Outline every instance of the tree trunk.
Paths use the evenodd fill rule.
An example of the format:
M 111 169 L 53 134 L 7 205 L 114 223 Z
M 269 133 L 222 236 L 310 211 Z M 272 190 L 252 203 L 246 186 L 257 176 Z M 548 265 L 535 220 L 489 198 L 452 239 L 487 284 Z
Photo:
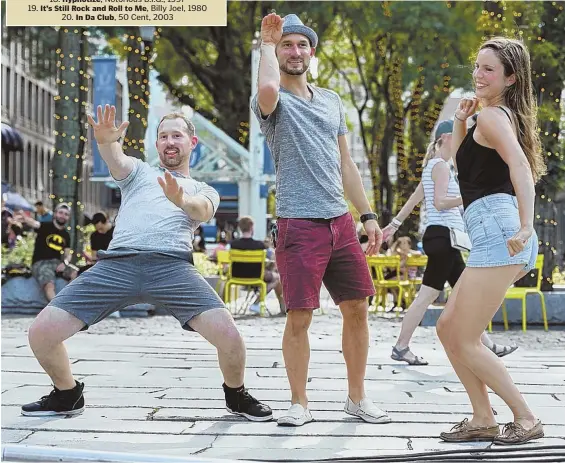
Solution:
M 388 168 L 388 161 L 393 150 L 393 146 L 395 139 L 395 134 L 394 130 L 395 118 L 392 116 L 386 116 L 384 129 L 379 149 L 379 170 L 381 182 L 379 186 L 380 194 L 380 208 L 382 220 L 381 221 L 382 224 L 388 224 L 392 217 L 392 212 L 394 201 L 393 185 L 390 179 Z
M 87 37 L 83 35 L 84 28 L 70 28 L 67 33 L 62 27 L 59 32 L 58 91 L 55 104 L 55 121 L 56 135 L 55 152 L 52 163 L 53 175 L 53 207 L 64 201 L 71 205 L 72 213 L 67 229 L 71 236 L 71 247 L 74 253 L 80 252 L 81 246 L 78 230 L 82 223 L 82 208 L 80 207 L 81 189 L 82 156 L 84 155 L 84 140 L 86 133 L 84 122 L 84 108 L 83 101 L 84 93 L 80 88 L 84 83 L 84 78 L 79 74 L 79 70 L 85 70 L 87 65 L 82 55 L 85 51 Z
M 124 151 L 126 155 L 145 160 L 146 156 L 144 142 L 147 126 L 149 95 L 149 62 L 151 50 L 150 45 L 138 39 L 138 27 L 127 28 L 128 38 L 126 44 L 129 50 L 130 46 L 132 50 L 128 52 L 127 73 L 129 97 L 129 108 L 128 119 L 130 123 L 124 138 Z
M 416 174 L 421 152 L 418 147 L 421 146 L 420 127 L 422 119 L 420 111 L 423 90 L 424 76 L 419 76 L 412 93 L 411 104 L 409 109 L 411 144 L 410 151 L 408 154 L 404 145 L 404 108 L 401 101 L 396 102 L 401 120 L 396 123 L 402 128 L 402 132 L 397 137 L 397 143 L 399 178 L 397 190 L 398 196 L 398 209 L 403 206 L 414 191 L 420 179 Z M 400 227 L 399 236 L 409 236 L 416 242 L 419 226 L 419 209 L 409 215 L 404 221 Z
M 540 121 L 541 137 L 543 151 L 552 155 L 547 157 L 548 174 L 537 186 L 536 208 L 534 216 L 540 218 L 534 220 L 535 226 L 540 242 L 540 251 L 544 256 L 544 261 L 542 285 L 542 291 L 553 291 L 552 273 L 556 263 L 556 252 L 558 236 L 557 223 L 559 219 L 554 199 L 558 192 L 563 175 L 561 172 L 562 168 L 562 162 L 559 157 L 559 118 L 554 116 L 553 120 Z M 544 92 L 539 91 L 538 98 L 539 105 L 549 106 L 553 114 L 560 114 L 559 100 L 562 90 L 563 83 L 546 71 L 546 78 L 539 84 L 539 88 L 544 88 Z
M 564 153 L 560 151 L 559 132 L 560 134 L 561 97 L 564 87 L 564 70 L 562 66 L 556 69 L 552 59 L 536 46 L 531 52 L 532 64 L 532 70 L 536 75 L 534 80 L 539 112 L 540 135 L 544 153 L 548 153 L 546 158 L 548 173 L 537 186 L 537 193 L 535 217 L 540 216 L 535 222 L 536 230 L 541 241 L 540 251 L 544 256 L 542 291 L 553 291 L 552 273 L 556 263 L 558 242 L 558 229 L 557 224 L 560 219 L 554 201 L 556 195 L 563 187 L 564 178 L 562 157 Z M 541 30 L 541 36 L 544 41 L 556 43 L 563 40 L 563 21 L 557 24 L 555 15 L 560 12 L 548 3 L 543 5 L 542 21 L 544 26 Z

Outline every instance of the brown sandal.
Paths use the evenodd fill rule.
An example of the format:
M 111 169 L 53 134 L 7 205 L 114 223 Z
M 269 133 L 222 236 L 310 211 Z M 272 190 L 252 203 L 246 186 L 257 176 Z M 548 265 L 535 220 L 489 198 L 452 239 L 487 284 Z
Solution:
M 463 421 L 453 427 L 450 432 L 443 432 L 439 435 L 441 439 L 448 442 L 463 442 L 486 441 L 493 441 L 499 434 L 499 429 L 498 425 L 490 427 L 478 427 L 472 428 L 469 426 L 469 422 L 466 417 Z
M 494 439 L 494 444 L 501 445 L 517 445 L 526 443 L 530 441 L 544 437 L 544 430 L 541 421 L 537 420 L 535 424 L 531 429 L 527 430 L 521 425 L 519 423 L 513 422 L 508 423 L 504 426 L 501 434 Z

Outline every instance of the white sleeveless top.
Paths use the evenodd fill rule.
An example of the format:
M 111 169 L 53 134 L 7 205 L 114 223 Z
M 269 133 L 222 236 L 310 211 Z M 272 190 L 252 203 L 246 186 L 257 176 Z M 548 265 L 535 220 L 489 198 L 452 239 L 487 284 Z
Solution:
M 429 160 L 426 166 L 423 170 L 422 177 L 422 183 L 424 191 L 424 199 L 426 211 L 426 227 L 430 225 L 438 225 L 465 231 L 465 228 L 459 207 L 456 207 L 439 211 L 434 205 L 435 183 L 432 178 L 432 170 L 439 162 L 443 162 L 447 164 L 445 160 L 441 158 L 434 158 Z M 460 188 L 450 168 L 450 173 L 447 194 L 447 198 L 454 198 L 460 196 Z

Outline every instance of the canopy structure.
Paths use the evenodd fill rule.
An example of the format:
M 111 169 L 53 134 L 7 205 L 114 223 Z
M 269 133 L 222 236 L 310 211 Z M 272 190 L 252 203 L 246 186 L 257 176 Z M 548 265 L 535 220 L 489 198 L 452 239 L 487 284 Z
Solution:
M 24 146 L 23 139 L 16 129 L 5 123 L 1 123 L 1 133 L 2 149 L 7 152 L 18 151 L 24 151 Z

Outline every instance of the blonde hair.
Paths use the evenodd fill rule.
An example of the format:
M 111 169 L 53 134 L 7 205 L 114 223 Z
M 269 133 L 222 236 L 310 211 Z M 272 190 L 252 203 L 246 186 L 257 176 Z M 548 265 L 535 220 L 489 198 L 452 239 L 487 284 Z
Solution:
M 158 135 L 160 126 L 164 120 L 168 120 L 181 119 L 185 122 L 187 126 L 186 131 L 190 138 L 195 135 L 195 128 L 194 124 L 181 113 L 174 112 L 165 115 L 161 119 L 158 124 L 157 129 L 157 137 Z
M 505 105 L 513 111 L 517 120 L 517 135 L 518 141 L 528 160 L 535 183 L 547 172 L 537 125 L 537 104 L 534 96 L 531 75 L 530 55 L 527 48 L 521 41 L 504 37 L 495 37 L 488 40 L 481 45 L 479 50 L 490 49 L 494 51 L 503 66 L 505 77 L 515 75 L 515 83 L 505 88 L 503 95 Z
M 422 161 L 422 169 L 424 169 L 429 161 L 431 159 L 435 157 L 437 153 L 436 146 L 437 142 L 441 140 L 442 139 L 439 139 L 435 141 L 430 142 L 427 148 L 426 153 Z

